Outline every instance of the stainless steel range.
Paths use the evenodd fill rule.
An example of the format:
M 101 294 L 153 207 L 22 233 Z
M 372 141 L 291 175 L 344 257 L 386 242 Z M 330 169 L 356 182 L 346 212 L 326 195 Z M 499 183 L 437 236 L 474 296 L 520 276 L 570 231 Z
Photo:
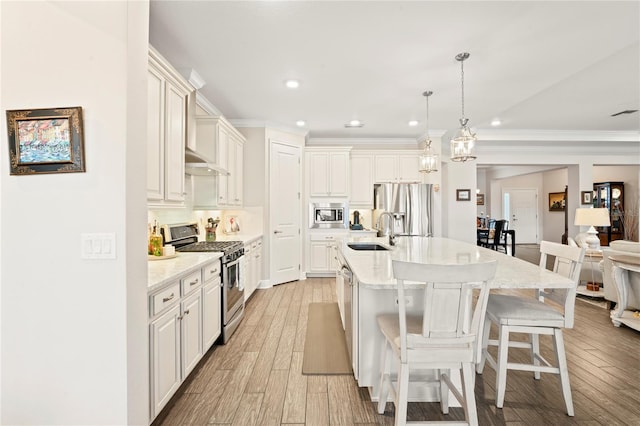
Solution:
M 244 291 L 241 281 L 241 272 L 240 263 L 244 253 L 244 246 L 242 241 L 204 241 L 198 242 L 198 225 L 193 223 L 162 226 L 162 233 L 165 244 L 173 244 L 178 252 L 222 252 L 221 265 L 221 280 L 223 284 L 222 297 L 222 340 L 225 345 L 238 326 L 243 316 L 244 308 Z

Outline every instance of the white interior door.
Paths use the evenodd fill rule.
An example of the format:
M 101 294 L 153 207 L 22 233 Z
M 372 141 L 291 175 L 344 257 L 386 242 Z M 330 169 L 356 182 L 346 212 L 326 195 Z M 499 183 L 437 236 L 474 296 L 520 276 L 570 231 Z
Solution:
M 509 229 L 515 230 L 516 244 L 534 244 L 538 243 L 538 214 L 537 189 L 505 189 L 503 193 L 503 199 L 508 199 L 508 211 L 504 218 L 509 219 Z
M 301 253 L 300 213 L 301 209 L 300 184 L 301 177 L 300 170 L 300 148 L 274 142 L 271 146 L 270 171 L 270 229 L 271 281 L 273 285 L 298 280 L 300 275 Z

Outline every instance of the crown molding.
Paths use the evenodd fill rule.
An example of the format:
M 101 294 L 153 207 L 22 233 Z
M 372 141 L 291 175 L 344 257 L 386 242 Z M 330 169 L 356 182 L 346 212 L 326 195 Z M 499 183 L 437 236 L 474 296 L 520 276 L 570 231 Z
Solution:
M 640 131 L 585 131 L 537 130 L 520 130 L 474 129 L 477 133 L 478 141 L 484 142 L 497 141 L 526 141 L 581 142 L 605 142 L 609 141 L 622 142 L 640 142 Z
M 394 146 L 399 145 L 409 145 L 407 144 L 415 145 L 419 142 L 414 138 L 374 138 L 376 137 L 368 138 L 345 138 L 338 137 L 334 138 L 309 138 L 306 145 L 355 145 L 390 145 Z
M 306 137 L 308 133 L 308 130 L 302 129 L 296 127 L 283 125 L 280 123 L 275 122 L 266 120 L 250 119 L 233 119 L 228 121 L 235 126 L 233 127 L 242 128 L 268 128 L 282 131 Z
M 213 116 L 223 116 L 223 114 L 206 98 L 198 91 L 196 91 L 196 103 L 208 113 Z

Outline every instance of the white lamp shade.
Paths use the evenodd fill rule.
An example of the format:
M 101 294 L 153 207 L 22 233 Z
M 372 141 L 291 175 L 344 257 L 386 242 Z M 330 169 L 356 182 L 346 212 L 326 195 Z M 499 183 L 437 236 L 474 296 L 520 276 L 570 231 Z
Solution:
M 608 209 L 604 208 L 578 208 L 575 212 L 575 217 L 574 224 L 577 226 L 610 226 L 610 218 Z

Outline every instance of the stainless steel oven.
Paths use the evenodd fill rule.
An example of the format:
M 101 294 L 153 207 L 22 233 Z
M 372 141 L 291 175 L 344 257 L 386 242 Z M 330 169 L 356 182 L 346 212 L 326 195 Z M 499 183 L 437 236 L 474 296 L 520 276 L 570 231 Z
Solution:
M 244 308 L 244 291 L 241 274 L 241 264 L 244 253 L 244 244 L 240 241 L 204 241 L 198 242 L 198 228 L 196 223 L 186 224 L 168 225 L 163 227 L 163 234 L 166 243 L 173 244 L 178 252 L 222 252 L 221 265 L 222 297 L 221 309 L 222 313 L 222 342 L 226 344 L 231 336 L 237 328 L 243 316 Z
M 223 331 L 222 333 L 223 343 L 227 343 L 229 338 L 237 328 L 242 318 L 244 309 L 244 290 L 241 279 L 241 263 L 244 253 L 244 249 L 241 244 L 222 258 L 222 274 L 223 292 L 222 297 Z
M 348 229 L 348 203 L 315 203 L 310 203 L 309 210 L 309 228 L 329 228 Z

